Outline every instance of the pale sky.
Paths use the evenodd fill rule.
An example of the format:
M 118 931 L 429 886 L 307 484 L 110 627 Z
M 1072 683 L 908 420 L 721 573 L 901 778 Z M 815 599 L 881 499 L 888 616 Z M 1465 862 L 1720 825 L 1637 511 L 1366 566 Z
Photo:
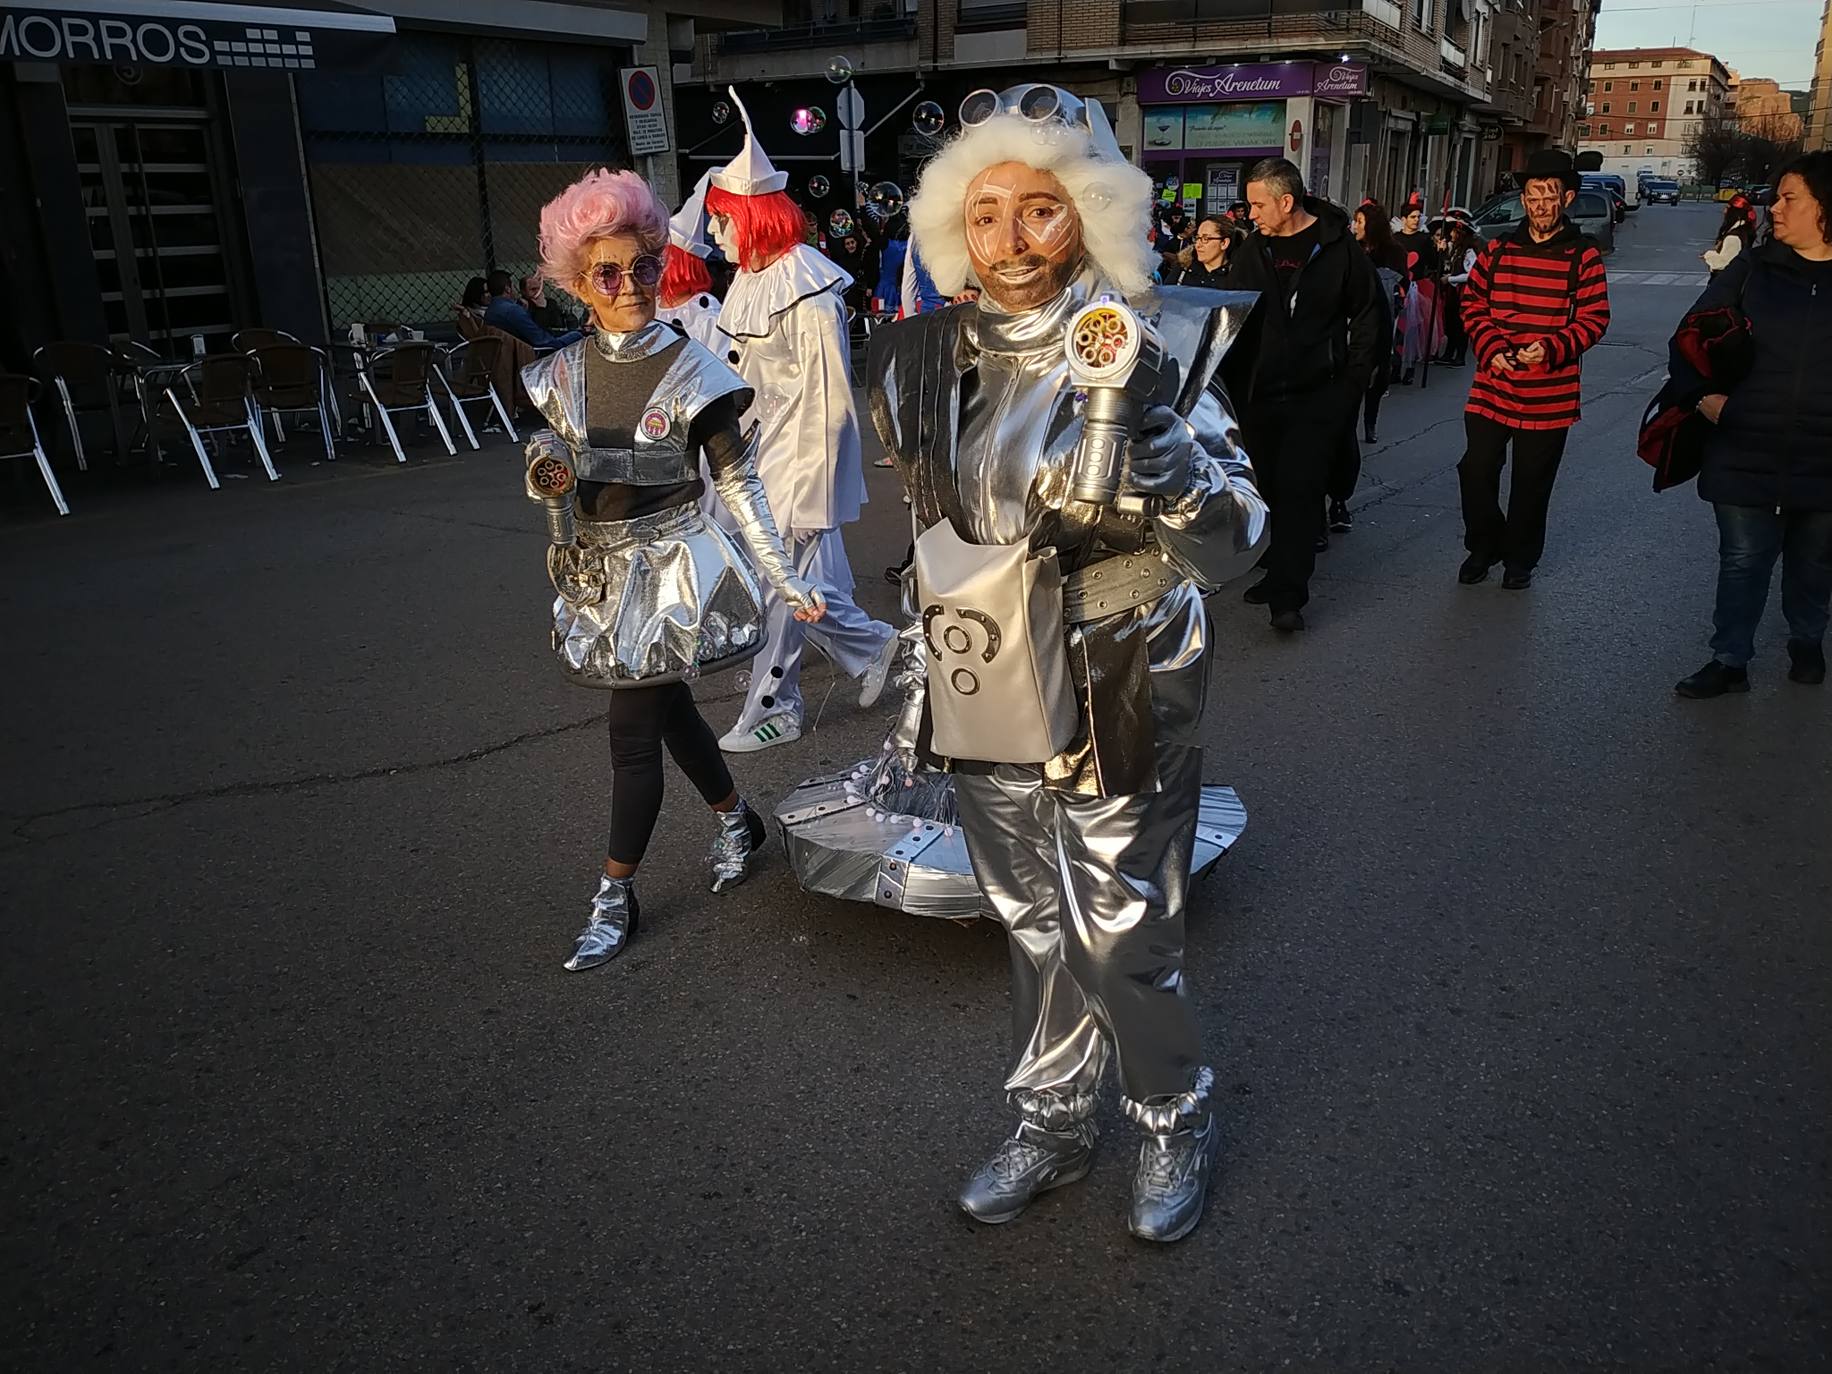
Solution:
M 1648 0 L 1604 0 L 1597 24 L 1596 48 L 1688 46 L 1713 55 L 1745 76 L 1772 77 L 1785 88 L 1805 90 L 1810 87 L 1823 0 L 1703 0 L 1663 4 Z

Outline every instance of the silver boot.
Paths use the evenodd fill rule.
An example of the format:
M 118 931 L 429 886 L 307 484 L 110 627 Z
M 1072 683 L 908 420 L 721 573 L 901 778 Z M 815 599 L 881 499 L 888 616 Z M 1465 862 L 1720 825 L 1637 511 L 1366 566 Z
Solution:
M 1206 1067 L 1199 1070 L 1190 1091 L 1145 1103 L 1124 1099 L 1124 1112 L 1145 1131 L 1135 1172 L 1129 1228 L 1133 1235 L 1145 1240 L 1169 1243 L 1186 1237 L 1201 1220 L 1216 1155 L 1218 1132 L 1208 1103 L 1214 1074 Z
M 1046 1126 L 1035 1114 L 1027 1113 L 1011 1136 L 974 1172 L 961 1193 L 960 1205 L 972 1218 L 987 1224 L 1000 1224 L 1017 1218 L 1041 1193 L 1079 1181 L 1092 1168 L 1098 1131 L 1091 1118 L 1069 1119 L 1064 1112 Z
M 601 873 L 598 892 L 592 900 L 587 924 L 578 935 L 574 953 L 563 965 L 569 972 L 596 968 L 621 954 L 636 931 L 639 919 L 639 907 L 632 878 L 620 879 Z
M 720 827 L 709 854 L 712 876 L 711 891 L 719 894 L 742 883 L 748 874 L 749 861 L 765 842 L 767 832 L 764 823 L 741 798 L 729 812 L 715 813 Z

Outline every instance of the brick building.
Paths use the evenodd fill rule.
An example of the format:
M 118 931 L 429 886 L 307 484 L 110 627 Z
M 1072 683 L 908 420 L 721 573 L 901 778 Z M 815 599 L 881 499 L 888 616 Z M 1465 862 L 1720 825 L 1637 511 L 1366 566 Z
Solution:
M 1828 0 L 1822 11 L 1819 39 L 1815 53 L 1815 66 L 1804 138 L 1807 151 L 1832 149 L 1832 0 Z
M 1578 134 L 1581 150 L 1601 153 L 1603 170 L 1620 174 L 1632 182 L 1642 169 L 1687 183 L 1695 171 L 1685 147 L 1703 120 L 1735 112 L 1730 96 L 1731 73 L 1716 57 L 1687 47 L 1594 51 L 1590 60 L 1590 85 Z

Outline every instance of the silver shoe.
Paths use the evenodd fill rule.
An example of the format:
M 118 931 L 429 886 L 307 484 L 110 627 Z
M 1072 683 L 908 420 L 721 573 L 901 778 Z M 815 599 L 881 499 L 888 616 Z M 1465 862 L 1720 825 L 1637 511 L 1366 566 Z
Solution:
M 1219 1136 L 1211 1112 L 1199 1126 L 1166 1134 L 1148 1135 L 1142 1143 L 1134 1179 L 1129 1229 L 1133 1235 L 1148 1241 L 1167 1243 L 1182 1239 L 1196 1227 L 1202 1217 Z
M 763 846 L 767 833 L 764 823 L 741 798 L 730 812 L 717 813 L 719 831 L 713 842 L 710 854 L 712 877 L 711 892 L 721 893 L 742 883 L 747 876 L 750 859 Z
M 1091 1121 L 1081 1121 L 1064 1130 L 1047 1130 L 1029 1120 L 1021 1121 L 1012 1137 L 1003 1141 L 990 1159 L 973 1173 L 960 1196 L 960 1206 L 974 1219 L 987 1224 L 1001 1224 L 1017 1218 L 1041 1193 L 1081 1180 L 1091 1169 L 1095 1151 L 1096 1129 Z
M 579 971 L 598 967 L 621 954 L 636 931 L 640 918 L 633 878 L 617 879 L 601 873 L 598 892 L 592 900 L 587 924 L 578 935 L 574 954 L 563 964 L 568 971 Z

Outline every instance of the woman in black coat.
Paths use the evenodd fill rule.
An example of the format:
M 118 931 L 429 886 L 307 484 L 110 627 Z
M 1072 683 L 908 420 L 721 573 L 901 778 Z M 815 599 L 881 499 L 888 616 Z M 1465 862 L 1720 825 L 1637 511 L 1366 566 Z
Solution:
M 1682 697 L 1703 698 L 1748 690 L 1747 670 L 1777 557 L 1782 563 L 1782 605 L 1789 632 L 1790 680 L 1811 685 L 1825 679 L 1824 639 L 1832 597 L 1832 389 L 1824 381 L 1825 360 L 1832 355 L 1832 151 L 1799 157 L 1782 173 L 1772 211 L 1772 240 L 1741 254 L 1713 278 L 1693 311 L 1724 309 L 1746 317 L 1753 350 L 1749 374 L 1727 393 L 1702 394 L 1697 413 L 1715 426 L 1705 439 L 1699 495 L 1715 505 L 1721 543 L 1710 663 L 1675 686 Z M 1677 384 L 1697 377 L 1677 347 L 1670 368 Z

